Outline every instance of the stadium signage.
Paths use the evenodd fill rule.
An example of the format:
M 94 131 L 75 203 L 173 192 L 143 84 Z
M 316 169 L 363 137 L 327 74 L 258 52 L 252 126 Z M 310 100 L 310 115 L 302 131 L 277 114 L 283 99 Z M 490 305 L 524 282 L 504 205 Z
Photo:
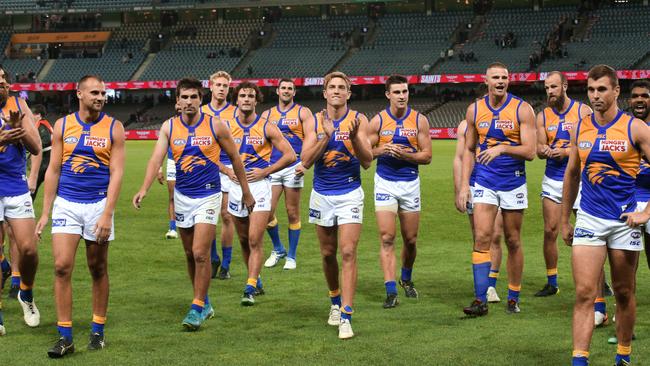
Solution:
M 72 42 L 76 43 L 99 42 L 105 42 L 109 39 L 111 32 L 63 32 L 59 33 L 21 33 L 12 35 L 11 40 L 11 44 L 32 44 L 55 43 L 61 43 Z

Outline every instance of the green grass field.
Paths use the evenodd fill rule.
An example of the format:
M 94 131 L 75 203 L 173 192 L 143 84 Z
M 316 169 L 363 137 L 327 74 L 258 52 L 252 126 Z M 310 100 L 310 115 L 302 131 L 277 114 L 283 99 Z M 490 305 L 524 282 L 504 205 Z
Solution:
M 233 278 L 227 281 L 212 280 L 210 295 L 217 314 L 196 333 L 182 332 L 181 321 L 191 302 L 192 294 L 180 241 L 163 239 L 167 226 L 167 190 L 155 182 L 140 212 L 133 209 L 130 202 L 142 180 L 146 164 L 153 146 L 153 142 L 128 142 L 124 183 L 115 218 L 116 240 L 111 244 L 110 259 L 111 294 L 106 332 L 107 349 L 93 353 L 85 350 L 91 317 L 90 284 L 83 247 L 79 250 L 74 278 L 74 330 L 77 352 L 65 361 L 72 364 L 244 364 L 342 364 L 512 365 L 568 365 L 571 357 L 571 314 L 573 298 L 569 248 L 560 245 L 560 295 L 546 299 L 532 297 L 546 281 L 542 252 L 542 222 L 539 196 L 543 161 L 528 163 L 529 207 L 524 220 L 523 239 L 526 262 L 521 299 L 521 314 L 505 315 L 505 304 L 491 304 L 488 317 L 465 320 L 461 310 L 473 297 L 470 248 L 471 240 L 467 218 L 454 209 L 452 174 L 453 141 L 435 141 L 433 145 L 433 163 L 421 169 L 423 207 L 414 279 L 421 296 L 416 302 L 401 295 L 401 305 L 387 311 L 381 307 L 385 295 L 378 254 L 379 247 L 372 202 L 372 177 L 374 166 L 363 176 L 366 195 L 365 220 L 358 252 L 359 277 L 353 324 L 356 338 L 341 342 L 337 337 L 337 329 L 326 324 L 329 304 L 314 227 L 308 223 L 307 210 L 312 173 L 307 177 L 302 202 L 303 231 L 298 252 L 298 270 L 287 272 L 278 267 L 261 271 L 267 295 L 260 297 L 255 307 L 245 308 L 238 304 L 246 277 L 240 249 L 235 245 L 231 270 Z M 46 351 L 57 338 L 53 293 L 53 264 L 49 234 L 40 243 L 40 265 L 35 291 L 36 300 L 41 312 L 41 327 L 32 330 L 24 324 L 19 304 L 14 300 L 4 300 L 8 335 L 0 339 L 0 365 L 49 364 Z M 648 270 L 643 257 L 639 271 L 637 338 L 633 350 L 633 359 L 636 365 L 650 364 L 650 320 L 648 313 L 650 287 Z M 592 365 L 612 365 L 616 347 L 605 342 L 615 329 L 612 325 L 595 331 L 592 344 Z M 506 295 L 507 283 L 504 264 L 497 288 L 503 300 Z M 286 217 L 280 207 L 281 236 L 286 240 Z M 610 313 L 614 308 L 614 298 L 607 298 Z M 265 256 L 271 251 L 270 241 L 267 237 Z

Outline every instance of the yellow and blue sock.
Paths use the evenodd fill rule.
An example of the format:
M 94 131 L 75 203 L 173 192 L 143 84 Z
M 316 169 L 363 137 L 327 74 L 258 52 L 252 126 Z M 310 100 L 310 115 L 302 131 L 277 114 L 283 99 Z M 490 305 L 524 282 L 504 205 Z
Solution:
M 521 285 L 518 285 L 508 284 L 508 301 L 513 300 L 517 302 L 518 303 L 519 302 L 519 298 L 521 287 Z
M 631 362 L 631 357 L 630 359 L 631 351 L 631 345 L 627 346 L 621 345 L 620 342 L 617 346 L 617 353 L 615 359 L 615 364 L 617 364 L 621 361 L 623 360 L 629 363 Z
M 606 312 L 606 303 L 604 298 L 600 297 L 598 298 L 596 298 L 594 305 L 594 311 L 596 311 L 605 314 Z
M 353 311 L 353 310 L 350 306 L 346 305 L 342 310 L 341 308 L 341 317 L 342 319 L 346 319 L 351 322 Z
M 491 264 L 490 259 L 490 251 L 473 251 L 472 256 L 472 263 L 474 282 L 475 298 L 483 302 L 487 302 L 487 290 L 489 283 L 489 273 Z
M 392 294 L 396 295 L 397 293 L 396 281 L 386 281 L 385 284 L 386 291 L 387 295 L 391 295 Z
M 169 230 L 176 231 L 176 221 L 174 220 L 170 220 L 169 223 Z
M 488 281 L 488 287 L 492 287 L 496 288 L 496 285 L 499 274 L 499 269 L 490 269 L 490 271 Z
M 404 281 L 411 281 L 412 277 L 412 273 L 413 269 L 412 268 L 408 268 L 402 267 L 401 270 L 401 280 Z
M 340 289 L 337 289 L 333 291 L 329 291 L 329 295 L 331 302 L 332 305 L 341 306 L 341 293 Z
M 297 247 L 299 242 L 299 238 L 301 233 L 301 221 L 293 224 L 289 224 L 288 232 L 289 246 L 288 257 L 294 259 L 296 258 Z
M 57 324 L 57 328 L 59 335 L 69 342 L 72 342 L 73 338 L 72 331 L 72 321 L 67 321 L 63 322 L 58 320 Z
M 20 272 L 12 272 L 11 282 L 11 286 L 13 287 L 17 287 L 20 286 Z
M 276 217 L 274 217 L 272 221 L 267 225 L 267 231 L 272 241 L 273 246 L 273 250 L 277 253 L 283 254 L 287 252 L 283 245 L 280 239 L 279 234 L 279 225 Z
M 196 310 L 199 314 L 202 313 L 205 305 L 205 302 L 202 300 L 197 299 L 193 299 L 191 306 L 192 311 L 193 310 Z
M 230 262 L 231 264 L 232 254 L 232 246 L 226 247 L 222 246 L 222 262 L 221 267 L 227 269 L 225 270 L 229 270 Z
M 551 269 L 547 269 L 547 283 L 551 286 L 555 287 L 556 289 L 558 286 L 557 278 L 558 276 L 558 270 L 557 268 L 553 268 Z
M 578 350 L 574 350 L 573 353 L 572 362 L 572 366 L 588 366 L 589 364 L 589 352 L 585 351 Z
M 3 253 L 0 253 L 0 269 L 3 273 L 4 272 L 10 271 L 11 267 L 10 263 L 7 259 Z
M 106 317 L 101 316 L 94 314 L 93 313 L 93 318 L 91 324 L 91 330 L 92 334 L 97 333 L 102 336 L 104 335 L 104 328 L 106 320 Z
M 258 280 L 258 278 L 248 278 L 247 281 L 244 291 L 245 294 L 251 294 L 255 292 Z
M 20 292 L 19 292 L 21 300 L 25 302 L 33 302 L 33 297 L 32 286 L 25 285 L 21 280 L 20 285 Z
M 217 249 L 216 244 L 216 240 L 213 240 L 211 244 L 211 261 L 214 262 L 219 262 L 220 260 Z

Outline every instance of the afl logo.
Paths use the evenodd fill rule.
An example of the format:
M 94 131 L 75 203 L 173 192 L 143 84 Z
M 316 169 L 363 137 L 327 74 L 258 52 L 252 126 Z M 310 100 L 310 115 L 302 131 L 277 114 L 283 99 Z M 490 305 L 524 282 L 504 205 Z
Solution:
M 177 139 L 173 140 L 173 145 L 177 146 L 184 145 L 186 144 L 186 140 L 182 139 Z
M 488 128 L 490 124 L 489 122 L 481 122 L 478 124 L 478 128 Z
M 555 125 L 551 125 L 553 126 L 549 126 L 547 129 L 547 131 L 551 132 L 557 130 L 558 127 Z
M 639 239 L 641 237 L 641 233 L 637 232 L 633 232 L 631 235 L 633 239 Z
M 588 149 L 592 147 L 592 143 L 589 141 L 580 141 L 578 144 L 578 148 L 581 149 Z
M 74 144 L 78 142 L 78 138 L 74 136 L 71 136 L 64 139 L 64 143 L 69 144 Z
M 394 134 L 394 131 L 390 130 L 385 130 L 381 132 L 381 136 L 389 136 Z
M 236 144 L 240 144 L 242 143 L 242 139 L 240 138 L 235 138 L 233 139 Z

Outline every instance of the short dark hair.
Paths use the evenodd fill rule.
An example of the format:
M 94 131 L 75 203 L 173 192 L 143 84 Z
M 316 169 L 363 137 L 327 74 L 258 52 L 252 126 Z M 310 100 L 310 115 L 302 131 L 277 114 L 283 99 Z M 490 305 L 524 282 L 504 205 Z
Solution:
M 557 75 L 560 77 L 562 85 L 563 84 L 569 83 L 566 77 L 562 72 L 558 71 L 552 71 L 548 73 L 546 78 L 548 79 L 549 77 L 553 75 Z
M 39 114 L 44 117 L 47 112 L 46 113 L 46 108 L 41 104 L 36 104 L 31 107 L 32 114 Z
M 77 85 L 77 89 L 79 89 L 80 88 L 82 84 L 91 79 L 94 79 L 100 82 L 104 82 L 104 81 L 100 76 L 92 74 L 90 74 L 82 77 L 79 81 Z
M 202 82 L 194 78 L 182 78 L 178 83 L 176 89 L 176 97 L 178 98 L 179 97 L 182 90 L 191 89 L 195 89 L 199 92 L 199 97 L 202 98 L 203 96 L 203 87 Z
M 288 82 L 293 84 L 295 88 L 295 83 L 293 79 L 287 78 L 280 78 L 278 82 L 277 87 L 281 87 L 279 86 L 284 82 Z
M 646 79 L 642 79 L 640 80 L 636 80 L 632 83 L 630 87 L 630 91 L 635 88 L 644 88 L 650 91 L 650 81 Z
M 612 86 L 615 87 L 619 85 L 618 78 L 615 69 L 607 65 L 601 64 L 593 67 L 589 70 L 588 75 L 588 79 L 597 80 L 604 77 L 608 77 L 610 80 Z
M 386 91 L 390 91 L 390 87 L 393 85 L 398 84 L 408 84 L 408 80 L 405 76 L 397 74 L 393 74 L 386 79 L 385 84 L 385 89 Z
M 487 66 L 486 71 L 493 68 L 501 68 L 507 70 L 508 70 L 508 68 L 504 63 L 498 62 L 493 62 Z
M 263 96 L 260 89 L 259 88 L 256 84 L 248 81 L 244 81 L 237 85 L 234 89 L 233 94 L 232 99 L 233 97 L 233 103 L 236 104 L 237 102 L 239 92 L 243 89 L 252 89 L 255 91 L 256 99 L 257 102 L 260 103 L 263 101 Z

